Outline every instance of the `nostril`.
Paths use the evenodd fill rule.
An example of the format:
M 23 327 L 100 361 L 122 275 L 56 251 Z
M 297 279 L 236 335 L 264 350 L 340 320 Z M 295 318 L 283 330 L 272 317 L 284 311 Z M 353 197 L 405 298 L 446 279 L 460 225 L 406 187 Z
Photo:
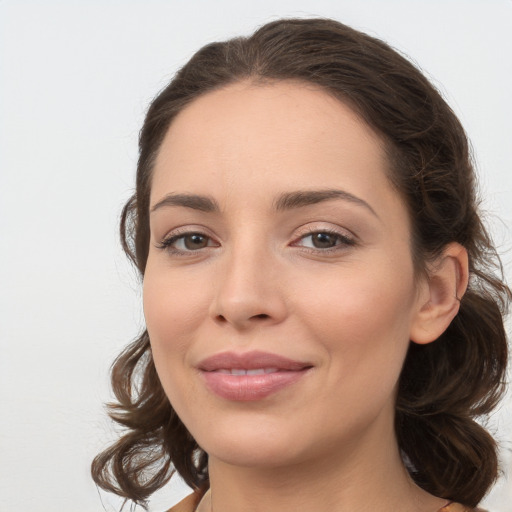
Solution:
M 257 314 L 259 315 L 254 315 L 253 318 L 264 319 L 270 318 L 268 314 Z
M 262 313 L 263 314 L 258 314 L 250 316 L 251 317 L 246 318 L 246 320 L 266 320 L 270 318 L 271 318 L 270 315 Z M 221 324 L 227 323 L 231 323 L 230 322 L 224 315 L 220 314 L 215 317 L 215 321 Z

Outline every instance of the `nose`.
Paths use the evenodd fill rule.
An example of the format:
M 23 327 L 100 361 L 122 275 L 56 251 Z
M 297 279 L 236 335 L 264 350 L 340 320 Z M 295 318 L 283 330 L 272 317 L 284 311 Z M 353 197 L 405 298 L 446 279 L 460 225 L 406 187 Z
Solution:
M 287 315 L 287 307 L 285 299 L 280 267 L 270 251 L 261 247 L 255 248 L 251 247 L 247 244 L 240 244 L 239 248 L 234 248 L 226 254 L 215 277 L 215 292 L 210 311 L 211 316 L 218 324 L 228 324 L 239 330 L 246 330 L 256 326 L 277 324 L 283 321 Z

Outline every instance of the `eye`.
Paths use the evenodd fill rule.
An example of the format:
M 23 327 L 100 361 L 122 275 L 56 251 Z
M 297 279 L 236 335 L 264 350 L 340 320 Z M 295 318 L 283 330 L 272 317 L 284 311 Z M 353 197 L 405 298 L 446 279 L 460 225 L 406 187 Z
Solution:
M 174 243 L 176 248 L 183 250 L 196 250 L 201 249 L 208 246 L 209 238 L 206 236 L 199 233 L 191 233 L 193 234 L 181 235 Z
M 205 248 L 218 246 L 218 244 L 214 242 L 212 238 L 200 232 L 189 232 L 187 233 L 183 233 L 172 235 L 160 242 L 157 246 L 158 248 L 167 250 L 172 253 L 188 253 L 198 251 Z
M 348 246 L 355 245 L 355 241 L 347 236 L 333 231 L 327 231 L 324 230 L 320 231 L 315 231 L 302 236 L 294 245 L 315 250 L 325 250 L 334 249 L 338 246 Z

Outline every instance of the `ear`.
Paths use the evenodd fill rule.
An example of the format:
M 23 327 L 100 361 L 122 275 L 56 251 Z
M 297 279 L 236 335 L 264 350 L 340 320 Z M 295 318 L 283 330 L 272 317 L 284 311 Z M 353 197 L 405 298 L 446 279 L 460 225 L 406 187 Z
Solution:
M 467 288 L 469 276 L 468 269 L 468 257 L 466 249 L 456 242 L 448 244 L 442 254 L 430 265 L 427 276 L 422 284 L 418 294 L 418 306 L 411 327 L 410 340 L 419 344 L 426 344 L 436 340 L 447 328 L 459 310 L 460 301 Z

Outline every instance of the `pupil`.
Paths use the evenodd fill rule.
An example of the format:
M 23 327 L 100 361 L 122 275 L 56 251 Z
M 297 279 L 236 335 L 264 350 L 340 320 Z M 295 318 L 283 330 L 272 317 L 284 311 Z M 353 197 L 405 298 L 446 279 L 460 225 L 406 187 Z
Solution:
M 197 234 L 187 236 L 184 241 L 185 243 L 186 248 L 191 250 L 198 249 L 205 247 L 207 244 L 207 239 L 203 235 Z
M 327 248 L 332 247 L 334 246 L 336 241 L 335 239 L 336 238 L 331 235 L 327 233 L 318 233 L 314 235 L 313 240 L 313 245 L 317 248 Z

